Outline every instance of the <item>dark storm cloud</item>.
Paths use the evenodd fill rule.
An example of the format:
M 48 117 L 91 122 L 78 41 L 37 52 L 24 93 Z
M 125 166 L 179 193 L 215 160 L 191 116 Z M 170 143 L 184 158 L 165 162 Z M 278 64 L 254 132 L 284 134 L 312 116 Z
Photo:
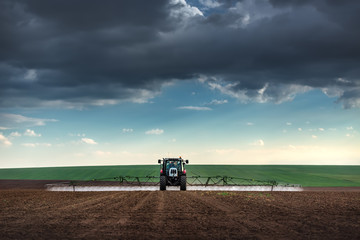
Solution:
M 360 69 L 360 32 L 358 28 L 360 5 L 359 1 L 283 1 L 279 0 L 261 1 L 222 1 L 218 11 L 210 11 L 202 16 L 197 8 L 175 1 L 118 1 L 39 1 L 1 0 L 0 5 L 0 106 L 5 107 L 60 104 L 71 106 L 91 104 L 107 104 L 122 100 L 143 101 L 157 93 L 163 83 L 175 79 L 203 78 L 212 87 L 244 101 L 280 102 L 292 99 L 296 94 L 311 88 L 329 88 L 336 89 L 338 100 L 346 107 L 359 107 Z

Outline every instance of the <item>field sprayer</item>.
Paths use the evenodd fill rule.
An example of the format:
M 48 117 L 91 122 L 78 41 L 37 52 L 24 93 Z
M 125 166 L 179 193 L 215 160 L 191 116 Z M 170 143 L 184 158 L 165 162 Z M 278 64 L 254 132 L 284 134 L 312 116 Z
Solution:
M 229 176 L 220 175 L 214 176 L 202 176 L 191 171 L 187 174 L 185 167 L 190 161 L 180 158 L 165 158 L 157 160 L 160 165 L 160 174 L 156 176 L 149 174 L 145 176 L 117 176 L 110 178 L 93 179 L 89 181 L 76 181 L 64 182 L 57 184 L 49 184 L 45 187 L 51 191 L 134 191 L 179 190 L 183 191 L 187 190 L 198 191 L 302 191 L 301 185 L 296 184 L 280 183 L 275 180 L 260 180 Z

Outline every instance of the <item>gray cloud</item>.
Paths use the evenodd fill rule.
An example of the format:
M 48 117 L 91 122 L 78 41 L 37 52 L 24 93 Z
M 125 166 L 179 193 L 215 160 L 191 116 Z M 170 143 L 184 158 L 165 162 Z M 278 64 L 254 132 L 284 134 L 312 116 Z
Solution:
M 0 129 L 7 129 L 20 128 L 36 126 L 42 126 L 46 125 L 47 122 L 55 122 L 58 120 L 54 119 L 44 119 L 28 117 L 22 115 L 16 114 L 12 114 L 0 113 Z
M 204 78 L 206 83 L 228 95 L 239 98 L 243 101 L 274 102 L 278 103 L 293 99 L 297 94 L 313 88 L 336 89 L 338 101 L 345 107 L 359 107 L 360 85 L 360 47 L 360 30 L 356 24 L 360 22 L 360 3 L 356 1 L 332 1 L 328 0 L 300 1 L 267 0 L 259 1 L 217 1 L 222 4 L 215 11 L 210 9 L 202 16 L 197 8 L 174 1 L 121 1 L 110 1 L 105 4 L 95 1 L 48 1 L 2 0 L 0 6 L 0 107 L 5 108 L 20 106 L 24 107 L 39 106 L 80 107 L 87 105 L 114 104 L 123 101 L 143 102 L 159 93 L 163 83 L 176 79 Z

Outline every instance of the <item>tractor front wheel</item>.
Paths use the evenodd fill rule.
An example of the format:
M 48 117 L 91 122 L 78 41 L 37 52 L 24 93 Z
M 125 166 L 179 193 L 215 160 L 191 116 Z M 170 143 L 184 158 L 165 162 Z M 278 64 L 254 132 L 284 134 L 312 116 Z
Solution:
M 186 189 L 186 176 L 181 176 L 180 183 L 180 190 L 185 191 Z
M 160 176 L 160 190 L 162 191 L 166 190 L 166 176 Z

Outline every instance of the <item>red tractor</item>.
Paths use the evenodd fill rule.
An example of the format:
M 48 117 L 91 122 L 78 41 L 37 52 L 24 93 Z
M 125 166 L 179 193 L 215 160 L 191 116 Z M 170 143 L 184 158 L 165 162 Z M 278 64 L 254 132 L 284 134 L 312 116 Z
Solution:
M 186 190 L 186 173 L 185 164 L 188 164 L 189 162 L 188 160 L 184 160 L 180 157 L 178 158 L 167 158 L 159 159 L 158 162 L 160 164 L 160 190 L 166 190 L 166 186 L 180 186 L 180 190 Z

